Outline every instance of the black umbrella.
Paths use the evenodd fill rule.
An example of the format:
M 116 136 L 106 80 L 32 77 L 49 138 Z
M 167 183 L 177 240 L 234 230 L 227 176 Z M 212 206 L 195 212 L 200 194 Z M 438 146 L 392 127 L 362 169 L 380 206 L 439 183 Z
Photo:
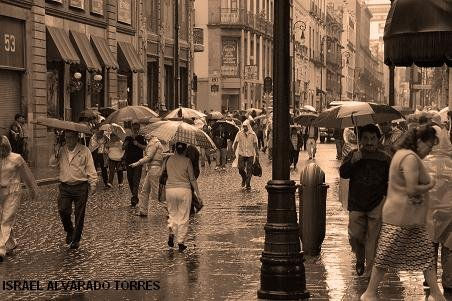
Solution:
M 410 66 L 414 64 L 421 67 L 437 67 L 441 66 L 445 63 L 452 68 L 452 1 L 448 0 L 393 0 L 386 22 L 384 36 L 384 46 L 385 64 L 397 66 Z
M 212 126 L 212 131 L 216 131 L 219 126 L 222 125 L 225 131 L 231 134 L 233 138 L 238 133 L 239 129 L 240 128 L 231 121 L 221 120 L 217 120 Z

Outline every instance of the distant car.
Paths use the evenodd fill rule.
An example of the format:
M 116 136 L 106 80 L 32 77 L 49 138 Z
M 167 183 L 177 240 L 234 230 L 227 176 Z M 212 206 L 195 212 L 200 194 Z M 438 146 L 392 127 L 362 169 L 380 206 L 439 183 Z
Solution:
M 333 139 L 334 133 L 334 128 L 331 128 L 319 127 L 319 132 L 320 142 L 322 143 L 329 142 Z

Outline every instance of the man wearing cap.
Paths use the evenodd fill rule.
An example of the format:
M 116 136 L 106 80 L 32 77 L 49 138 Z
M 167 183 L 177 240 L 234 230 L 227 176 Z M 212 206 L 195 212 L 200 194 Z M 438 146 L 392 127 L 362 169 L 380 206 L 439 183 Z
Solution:
M 136 162 L 143 158 L 143 152 L 146 148 L 146 142 L 144 136 L 139 135 L 140 125 L 136 120 L 132 124 L 132 135 L 126 137 L 123 144 L 123 148 L 125 151 L 124 158 L 126 162 L 127 166 L 127 177 L 129 185 L 130 190 L 132 194 L 131 201 L 131 207 L 134 208 L 139 202 L 138 193 L 142 172 L 142 165 L 132 167 L 131 164 Z
M 60 216 L 66 235 L 66 243 L 69 244 L 71 249 L 76 249 L 79 247 L 83 229 L 86 205 L 88 198 L 89 191 L 94 193 L 96 189 L 97 178 L 97 174 L 91 153 L 88 147 L 81 145 L 78 141 L 78 133 L 73 131 L 66 130 L 64 134 L 65 141 L 64 145 L 57 144 L 54 153 L 50 159 L 49 165 L 53 167 L 59 167 L 59 194 L 58 207 Z M 72 210 L 72 203 L 75 203 L 75 227 L 71 221 Z
M 246 191 L 250 191 L 251 189 L 250 183 L 252 175 L 252 170 L 255 157 L 258 159 L 259 155 L 258 146 L 258 142 L 256 134 L 252 131 L 249 120 L 245 120 L 242 125 L 242 129 L 237 133 L 235 140 L 233 144 L 234 153 L 238 154 L 238 165 L 239 173 L 242 178 L 242 188 L 246 189 Z

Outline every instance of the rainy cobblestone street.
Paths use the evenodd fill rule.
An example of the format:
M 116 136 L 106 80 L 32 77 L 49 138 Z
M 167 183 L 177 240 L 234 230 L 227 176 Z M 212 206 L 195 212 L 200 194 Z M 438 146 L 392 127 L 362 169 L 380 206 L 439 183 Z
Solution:
M 40 199 L 34 202 L 23 198 L 15 227 L 20 246 L 0 266 L 0 279 L 5 280 L 39 280 L 46 285 L 49 280 L 96 280 L 100 281 L 145 280 L 159 281 L 160 290 L 109 290 L 76 292 L 72 291 L 0 291 L 0 300 L 240 300 L 256 300 L 260 274 L 260 257 L 263 249 L 267 196 L 265 185 L 271 176 L 270 164 L 262 154 L 263 178 L 253 178 L 251 194 L 242 192 L 240 186 L 240 178 L 236 170 L 229 167 L 227 171 L 219 173 L 210 168 L 203 170 L 199 182 L 205 205 L 200 214 L 191 219 L 187 249 L 185 253 L 167 250 L 166 213 L 160 204 L 152 203 L 152 211 L 147 219 L 135 216 L 129 206 L 129 193 L 127 187 L 104 190 L 101 183 L 96 195 L 89 200 L 83 237 L 79 250 L 69 250 L 64 241 L 65 236 L 57 214 L 56 198 L 57 194 L 56 185 L 40 187 Z M 328 191 L 326 236 L 320 257 L 305 257 L 307 288 L 311 295 L 311 300 L 355 300 L 366 287 L 366 279 L 355 276 L 354 261 L 347 239 L 347 215 L 337 200 L 338 168 L 339 162 L 335 160 L 335 144 L 320 144 L 316 161 L 326 174 L 326 182 L 330 187 Z M 401 273 L 386 276 L 379 293 L 381 300 L 425 300 L 421 273 Z M 306 161 L 307 155 L 302 151 L 298 171 Z M 292 173 L 293 179 L 298 179 L 300 173 Z

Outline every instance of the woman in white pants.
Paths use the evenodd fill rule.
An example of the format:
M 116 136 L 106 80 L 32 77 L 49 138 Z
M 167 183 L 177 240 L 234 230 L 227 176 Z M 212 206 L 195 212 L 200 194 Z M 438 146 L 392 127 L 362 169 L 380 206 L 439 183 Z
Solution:
M 37 195 L 37 185 L 31 172 L 21 155 L 11 152 L 11 146 L 7 137 L 2 135 L 0 138 L 0 159 L 1 163 L 0 174 L 0 263 L 6 254 L 16 248 L 17 244 L 12 232 L 12 228 L 14 225 L 17 211 L 19 207 L 21 195 L 21 179 L 23 180 L 29 189 L 33 200 Z
M 178 243 L 179 251 L 183 251 L 187 248 L 185 244 L 185 240 L 188 230 L 188 223 L 192 198 L 192 194 L 191 187 L 193 187 L 194 192 L 200 201 L 201 200 L 196 179 L 194 175 L 192 163 L 189 158 L 185 157 L 185 153 L 187 146 L 185 143 L 177 142 L 175 146 L 175 154 L 169 157 L 164 164 L 163 169 L 166 169 L 168 177 L 166 183 L 166 198 L 169 216 L 168 221 L 169 234 L 168 243 L 169 247 L 174 247 L 174 239 Z

